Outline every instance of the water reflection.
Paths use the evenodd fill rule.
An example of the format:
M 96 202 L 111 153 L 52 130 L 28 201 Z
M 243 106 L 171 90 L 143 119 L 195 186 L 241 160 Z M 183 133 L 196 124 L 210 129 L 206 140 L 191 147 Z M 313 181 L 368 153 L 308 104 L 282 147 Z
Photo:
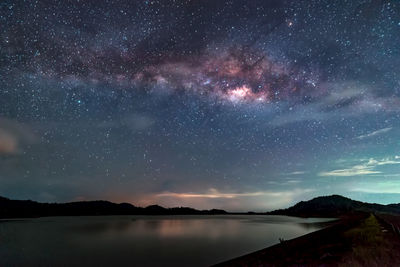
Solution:
M 317 230 L 327 225 L 324 219 L 304 219 L 281 216 L 237 216 L 149 216 L 68 217 L 50 218 L 43 218 L 24 221 L 9 221 L 0 224 L 0 266 L 17 265 L 27 266 L 36 265 L 59 265 L 59 264 L 79 266 L 98 265 L 143 266 L 205 266 L 267 247 L 279 242 L 279 238 L 290 239 Z

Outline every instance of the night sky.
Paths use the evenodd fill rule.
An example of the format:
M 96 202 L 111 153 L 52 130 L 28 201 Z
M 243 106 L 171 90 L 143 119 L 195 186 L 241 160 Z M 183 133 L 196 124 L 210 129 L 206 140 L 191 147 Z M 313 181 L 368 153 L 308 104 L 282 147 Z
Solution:
M 253 210 L 258 211 L 284 207 L 319 195 L 338 194 L 364 201 L 383 203 L 400 202 L 400 19 L 400 2 L 396 0 L 263 0 L 241 1 L 200 0 L 184 1 L 102 1 L 89 0 L 63 1 L 3 0 L 0 4 L 0 195 L 15 199 L 32 199 L 37 201 L 56 202 L 102 199 L 144 206 L 155 203 L 166 206 L 191 206 L 197 208 L 221 208 L 234 211 Z

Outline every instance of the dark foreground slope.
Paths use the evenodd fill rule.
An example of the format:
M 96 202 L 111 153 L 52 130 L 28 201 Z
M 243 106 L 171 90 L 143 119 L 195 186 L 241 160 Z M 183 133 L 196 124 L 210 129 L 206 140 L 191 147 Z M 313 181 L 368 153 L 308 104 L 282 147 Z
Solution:
M 41 203 L 29 200 L 11 200 L 0 196 L 0 218 L 24 218 L 33 217 L 56 216 L 73 216 L 96 215 L 189 215 L 226 214 L 226 212 L 222 210 L 198 210 L 191 208 L 184 207 L 174 208 L 166 208 L 156 205 L 149 206 L 145 208 L 135 206 L 128 203 L 122 203 L 118 204 L 106 201 L 86 201 L 66 203 Z
M 400 214 L 400 204 L 390 204 L 388 205 L 374 204 L 357 201 L 338 195 L 332 195 L 330 196 L 321 196 L 308 201 L 302 201 L 291 207 L 290 208 L 277 210 L 267 213 L 271 215 L 282 215 L 302 217 L 339 217 L 348 214 L 361 212 L 372 213 L 385 213 Z
M 292 240 L 284 241 L 279 244 L 232 260 L 216 265 L 221 267 L 232 266 L 255 266 L 259 267 L 266 266 L 400 266 L 400 237 L 393 231 L 391 226 L 373 214 L 363 213 L 359 213 L 339 220 L 335 225 Z
M 383 205 L 367 203 L 356 201 L 337 195 L 319 197 L 306 201 L 300 202 L 290 208 L 278 210 L 266 213 L 272 215 L 282 215 L 304 217 L 334 217 L 341 218 L 335 224 L 329 227 L 295 239 L 284 241 L 279 244 L 226 262 L 220 264 L 217 266 L 400 266 L 400 236 L 399 232 L 400 204 Z

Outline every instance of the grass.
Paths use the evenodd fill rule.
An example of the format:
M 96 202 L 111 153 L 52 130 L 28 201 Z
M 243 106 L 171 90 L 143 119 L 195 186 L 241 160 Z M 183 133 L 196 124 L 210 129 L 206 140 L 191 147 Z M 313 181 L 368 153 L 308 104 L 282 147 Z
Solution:
M 344 233 L 344 240 L 351 243 L 352 253 L 344 257 L 343 260 L 342 266 L 385 266 L 388 261 L 390 262 L 393 256 L 392 243 L 385 236 L 382 228 L 376 217 L 372 214 L 358 226 L 349 230 Z
M 372 213 L 361 225 L 346 232 L 344 234 L 346 238 L 352 240 L 352 243 L 355 244 L 371 247 L 376 247 L 382 244 L 383 240 L 383 235 L 378 221 Z
M 284 241 L 279 244 L 239 258 L 223 263 L 218 266 L 325 266 L 391 266 L 400 266 L 400 241 L 397 235 L 392 232 L 390 226 L 379 217 L 378 219 L 374 214 L 361 213 L 346 217 L 330 227 L 321 230 L 295 239 Z

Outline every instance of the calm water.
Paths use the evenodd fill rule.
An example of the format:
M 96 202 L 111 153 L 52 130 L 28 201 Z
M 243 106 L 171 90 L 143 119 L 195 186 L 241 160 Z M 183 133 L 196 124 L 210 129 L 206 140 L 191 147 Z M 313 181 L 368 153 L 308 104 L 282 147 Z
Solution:
M 56 217 L 0 222 L 0 266 L 133 266 L 205 266 L 213 264 L 270 246 L 279 242 L 279 238 L 290 239 L 319 229 L 327 225 L 327 219 L 304 219 L 281 216 L 246 216 L 230 215 L 228 216 L 170 216 L 166 217 L 122 216 L 87 217 Z

